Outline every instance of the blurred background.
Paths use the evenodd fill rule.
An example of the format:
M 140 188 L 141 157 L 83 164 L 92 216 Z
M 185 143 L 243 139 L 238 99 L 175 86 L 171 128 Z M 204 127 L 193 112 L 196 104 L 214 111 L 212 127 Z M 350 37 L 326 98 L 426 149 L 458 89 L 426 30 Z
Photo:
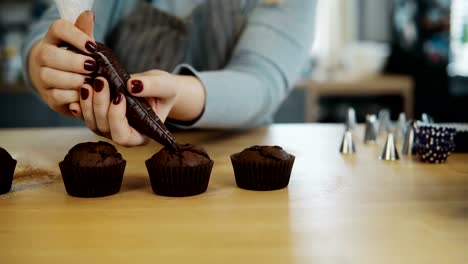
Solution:
M 404 112 L 411 118 L 419 118 L 422 113 L 428 113 L 438 122 L 468 122 L 468 1 L 464 0 L 319 0 L 316 18 L 316 37 L 310 52 L 310 60 L 295 88 L 276 114 L 275 122 L 282 123 L 315 122 L 343 122 L 348 107 L 354 107 L 359 121 L 364 121 L 365 114 L 376 113 L 385 107 L 391 111 L 394 120 L 400 112 Z M 0 112 L 0 127 L 82 126 L 82 121 L 62 117 L 51 110 L 22 82 L 20 48 L 24 36 L 30 24 L 40 17 L 52 0 L 1 0 L 0 5 Z

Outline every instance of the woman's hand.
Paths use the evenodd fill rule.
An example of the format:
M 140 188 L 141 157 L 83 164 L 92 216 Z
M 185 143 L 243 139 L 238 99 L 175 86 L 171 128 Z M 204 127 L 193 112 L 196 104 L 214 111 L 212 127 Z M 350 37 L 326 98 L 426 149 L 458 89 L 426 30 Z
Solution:
M 145 97 L 152 108 L 161 120 L 163 122 L 169 117 L 176 120 L 183 121 L 189 121 L 194 120 L 202 114 L 205 103 L 205 94 L 204 89 L 200 81 L 196 77 L 174 75 L 163 71 L 154 70 L 133 75 L 127 84 L 128 91 L 135 96 L 140 97 Z M 130 126 L 126 117 L 126 102 L 125 98 L 122 94 L 118 94 L 111 102 L 109 86 L 107 80 L 101 77 L 97 77 L 94 82 L 94 87 L 86 84 L 80 89 L 80 101 L 83 117 L 87 126 L 93 131 L 100 135 L 107 137 L 119 144 L 125 146 L 133 146 L 145 144 L 149 139 Z
M 97 64 L 91 57 L 79 54 L 59 47 L 65 43 L 78 49 L 87 54 L 91 54 L 97 51 L 97 47 L 93 39 L 93 32 L 94 14 L 90 11 L 86 11 L 81 14 L 74 25 L 66 20 L 56 20 L 50 27 L 45 37 L 36 43 L 31 50 L 28 61 L 28 69 L 31 80 L 40 95 L 51 108 L 60 113 L 68 116 L 72 115 L 81 119 L 81 110 L 79 106 L 79 96 L 78 89 L 86 82 L 90 82 L 85 75 L 97 70 Z

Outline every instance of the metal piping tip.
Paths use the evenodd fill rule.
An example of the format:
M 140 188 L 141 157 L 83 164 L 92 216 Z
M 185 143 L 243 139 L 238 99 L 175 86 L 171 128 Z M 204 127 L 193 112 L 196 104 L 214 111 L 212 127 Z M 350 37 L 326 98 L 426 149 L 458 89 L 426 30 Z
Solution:
M 386 133 L 390 132 L 392 128 L 391 120 L 390 115 L 390 111 L 387 109 L 383 109 L 379 111 L 378 116 L 378 132 L 379 134 Z
M 421 116 L 421 121 L 424 123 L 429 124 L 433 124 L 434 122 L 433 116 L 432 118 L 429 114 L 425 113 L 423 113 Z
M 414 155 L 415 153 L 415 147 L 414 149 L 415 143 L 415 121 L 410 121 L 407 123 L 405 135 L 403 139 L 402 150 L 403 151 L 401 151 L 403 155 Z
M 395 136 L 395 140 L 398 141 L 404 138 L 406 132 L 407 126 L 407 121 L 406 114 L 403 112 L 402 111 L 399 115 L 399 117 L 396 126 Z
M 351 107 L 350 106 L 347 110 L 346 120 L 345 121 L 345 125 L 347 130 L 354 130 L 355 126 L 356 128 L 357 121 L 355 109 Z
M 351 130 L 346 130 L 343 136 L 342 141 L 340 147 L 340 153 L 345 154 L 352 154 L 356 152 L 355 144 L 354 143 L 352 134 Z
M 372 114 L 373 115 L 366 115 L 366 120 L 364 138 L 364 143 L 376 143 L 377 141 L 378 131 L 378 127 L 376 115 Z
M 391 133 L 388 133 L 386 142 L 382 153 L 380 157 L 381 160 L 391 160 L 389 161 L 399 160 L 399 155 L 397 150 L 393 133 L 389 132 Z

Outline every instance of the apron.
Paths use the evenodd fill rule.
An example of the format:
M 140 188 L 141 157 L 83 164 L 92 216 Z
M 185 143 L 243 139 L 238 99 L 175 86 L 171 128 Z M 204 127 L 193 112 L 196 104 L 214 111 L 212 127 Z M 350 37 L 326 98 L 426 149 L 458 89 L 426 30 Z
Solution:
M 248 17 L 257 3 L 257 0 L 208 0 L 195 8 L 187 18 L 179 18 L 156 8 L 144 1 L 139 2 L 134 10 L 127 16 L 122 19 L 111 33 L 106 41 L 114 51 L 116 56 L 130 73 L 137 73 L 155 69 L 171 72 L 178 65 L 182 63 L 191 64 L 197 71 L 209 71 L 221 69 L 227 64 L 242 32 L 247 22 Z

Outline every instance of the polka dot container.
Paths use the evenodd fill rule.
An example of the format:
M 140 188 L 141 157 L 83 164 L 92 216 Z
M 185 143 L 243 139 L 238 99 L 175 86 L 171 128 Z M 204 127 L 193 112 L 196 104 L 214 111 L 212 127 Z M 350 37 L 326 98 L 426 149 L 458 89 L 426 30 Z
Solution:
M 454 138 L 456 134 L 456 130 L 455 128 L 432 124 L 424 124 L 418 123 L 415 128 L 416 136 L 416 145 L 415 143 L 416 152 L 419 156 L 420 160 L 427 163 L 442 163 L 446 162 L 451 153 L 455 150 L 455 145 Z

